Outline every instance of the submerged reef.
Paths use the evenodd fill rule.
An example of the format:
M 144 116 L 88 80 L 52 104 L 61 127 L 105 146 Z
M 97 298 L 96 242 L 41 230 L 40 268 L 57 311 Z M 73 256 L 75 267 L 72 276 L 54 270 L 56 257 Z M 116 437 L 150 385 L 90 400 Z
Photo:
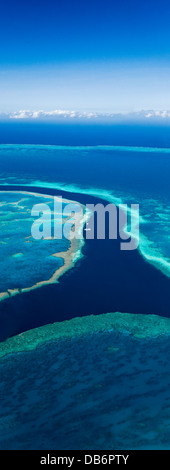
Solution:
M 118 331 L 119 333 L 130 334 L 138 339 L 157 338 L 163 335 L 170 335 L 170 319 L 152 314 L 150 315 L 124 313 L 114 312 L 116 313 L 111 313 L 96 315 L 91 315 L 84 317 L 78 317 L 66 321 L 50 324 L 24 332 L 18 335 L 8 339 L 4 342 L 0 344 L 0 357 L 26 351 L 33 350 L 47 342 L 58 341 L 66 339 L 71 339 L 75 337 L 85 336 L 102 332 Z

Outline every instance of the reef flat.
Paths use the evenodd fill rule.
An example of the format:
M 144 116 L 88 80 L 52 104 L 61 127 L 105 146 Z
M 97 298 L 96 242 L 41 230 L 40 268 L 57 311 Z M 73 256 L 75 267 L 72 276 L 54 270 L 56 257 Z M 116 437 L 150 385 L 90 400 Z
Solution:
M 116 331 L 123 334 L 129 334 L 139 339 L 156 338 L 167 335 L 170 335 L 170 319 L 158 316 L 153 314 L 150 315 L 123 313 L 116 312 L 97 315 L 91 315 L 84 317 L 80 317 L 74 318 L 68 321 L 58 322 L 30 330 L 8 339 L 4 342 L 0 344 L 0 358 L 9 354 L 14 354 L 36 349 L 38 347 L 48 342 L 56 341 L 57 342 L 66 339 L 70 339 L 82 336 L 86 336 L 97 333 L 104 332 Z
M 111 322 L 108 321 L 108 330 L 102 330 L 93 334 L 79 334 L 71 337 L 75 330 L 70 331 L 70 338 L 61 336 L 61 340 L 48 341 L 49 337 L 48 328 L 44 329 L 44 343 L 38 343 L 38 330 L 34 332 L 34 338 L 40 346 L 31 351 L 32 342 L 31 335 L 26 334 L 16 338 L 20 345 L 20 351 L 16 354 L 9 354 L 0 360 L 0 391 L 1 395 L 0 408 L 0 449 L 38 449 L 44 451 L 44 449 L 90 450 L 97 449 L 122 449 L 122 442 L 125 449 L 170 449 L 170 430 L 169 426 L 170 418 L 170 366 L 169 362 L 170 348 L 169 337 L 166 333 L 166 322 L 159 322 L 165 335 L 157 337 L 136 338 L 131 334 L 127 334 L 128 323 L 124 322 L 124 334 L 111 328 Z M 156 333 L 156 324 L 152 320 L 149 324 L 148 334 Z M 30 350 L 24 351 L 25 341 L 27 346 L 30 341 Z M 63 323 L 63 333 L 69 329 Z M 51 332 L 56 329 L 51 325 Z M 43 333 L 40 327 L 39 333 Z

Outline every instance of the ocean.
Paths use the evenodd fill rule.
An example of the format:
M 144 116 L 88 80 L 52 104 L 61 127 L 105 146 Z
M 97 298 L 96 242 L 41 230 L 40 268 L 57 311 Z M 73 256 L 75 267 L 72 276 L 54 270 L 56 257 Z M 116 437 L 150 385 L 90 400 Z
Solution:
M 8 298 L 0 302 L 0 340 L 3 341 L 37 327 L 58 322 L 65 322 L 73 318 L 94 315 L 94 323 L 96 315 L 118 312 L 138 315 L 142 314 L 144 318 L 154 316 L 170 318 L 170 247 L 169 243 L 170 205 L 169 177 L 170 173 L 170 141 L 168 128 L 159 125 L 158 129 L 142 126 L 82 126 L 59 126 L 40 124 L 10 124 L 0 123 L 0 191 L 27 191 L 59 196 L 77 201 L 82 204 L 113 203 L 117 206 L 139 204 L 140 226 L 139 248 L 133 251 L 120 251 L 120 240 L 96 240 L 86 240 L 73 268 L 69 270 L 55 283 Z M 120 333 L 112 330 L 81 336 L 81 340 L 73 337 L 69 340 L 46 342 L 33 351 L 15 351 L 1 359 L 2 395 L 1 445 L 9 448 L 9 435 L 12 448 L 36 448 L 79 449 L 106 449 L 126 447 L 131 448 L 170 448 L 168 440 L 169 426 L 168 363 L 169 334 L 150 340 L 144 337 L 136 339 L 124 325 Z M 36 424 L 28 416 L 30 405 L 34 413 L 36 406 Z M 4 392 L 9 385 L 15 391 L 9 399 Z M 48 383 L 44 384 L 43 377 L 44 369 L 48 370 Z M 13 370 L 18 370 L 18 377 L 14 385 Z M 33 255 L 28 262 L 34 271 L 34 259 Z M 1 261 L 5 267 L 8 251 Z M 46 399 L 50 388 L 52 403 Z M 21 433 L 23 422 L 26 422 L 25 433 Z M 92 431 L 85 439 L 89 425 Z M 23 392 L 25 403 L 19 400 Z M 92 413 L 96 406 L 99 414 Z M 36 437 L 41 428 L 41 437 Z M 162 427 L 166 432 L 160 434 Z M 3 287 L 4 278 L 0 281 Z

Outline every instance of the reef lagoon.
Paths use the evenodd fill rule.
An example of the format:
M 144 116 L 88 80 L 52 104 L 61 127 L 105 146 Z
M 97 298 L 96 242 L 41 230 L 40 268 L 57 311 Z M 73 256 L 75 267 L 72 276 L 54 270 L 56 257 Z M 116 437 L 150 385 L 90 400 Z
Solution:
M 76 207 L 75 202 L 62 199 L 62 216 L 58 210 L 54 212 L 55 204 L 57 208 L 58 200 L 60 208 L 60 198 L 56 199 L 54 206 L 54 197 L 37 193 L 10 191 L 0 191 L 0 229 L 1 233 L 0 248 L 0 269 L 1 273 L 0 290 L 0 300 L 49 284 L 56 282 L 63 273 L 72 267 L 77 256 L 80 256 L 81 250 L 82 240 L 70 240 L 69 233 L 74 223 L 67 211 L 68 204 L 72 204 L 72 208 Z M 45 232 L 42 235 L 40 227 L 44 224 L 40 220 L 38 225 L 37 217 L 32 215 L 32 209 L 36 212 L 45 214 L 46 209 Z M 52 236 L 54 229 L 54 223 L 56 232 L 61 225 L 65 225 L 65 231 L 67 236 L 59 238 Z M 32 229 L 37 223 L 39 232 L 38 235 L 43 238 L 37 239 L 33 236 Z

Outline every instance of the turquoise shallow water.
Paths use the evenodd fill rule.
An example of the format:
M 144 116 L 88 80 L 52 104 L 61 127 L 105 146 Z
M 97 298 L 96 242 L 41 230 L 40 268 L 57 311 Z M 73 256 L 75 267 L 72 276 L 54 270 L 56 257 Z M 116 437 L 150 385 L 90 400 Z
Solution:
M 31 211 L 34 205 L 46 203 L 49 208 L 53 208 L 53 198 L 44 198 L 44 196 L 20 193 L 0 192 L 0 230 L 1 234 L 0 241 L 0 292 L 10 289 L 29 287 L 39 282 L 49 279 L 59 267 L 63 265 L 63 258 L 53 256 L 53 254 L 68 250 L 70 243 L 66 238 L 53 240 L 46 239 L 40 240 L 36 240 L 31 233 L 32 224 L 36 221 L 37 217 L 31 215 Z M 57 213 L 55 219 L 57 223 Z M 51 220 L 49 217 L 49 225 Z

